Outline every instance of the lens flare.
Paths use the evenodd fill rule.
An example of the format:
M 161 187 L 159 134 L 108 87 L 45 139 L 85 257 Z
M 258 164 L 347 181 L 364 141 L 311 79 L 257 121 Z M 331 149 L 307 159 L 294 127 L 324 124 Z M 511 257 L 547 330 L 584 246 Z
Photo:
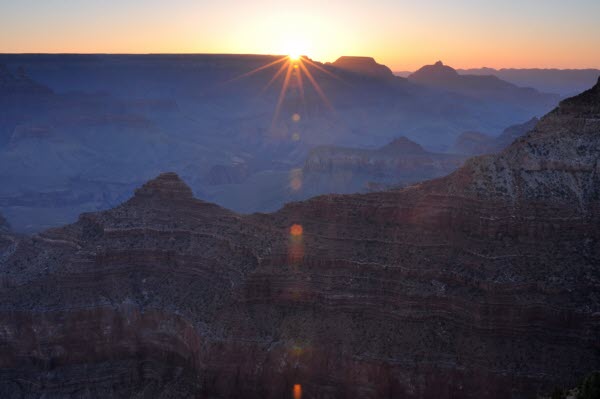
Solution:
M 301 224 L 294 224 L 289 228 L 289 232 L 288 253 L 288 259 L 290 266 L 297 267 L 301 265 L 304 258 L 303 228 Z
M 303 233 L 303 229 L 302 225 L 298 224 L 293 224 L 290 229 L 290 234 L 295 237 L 301 236 Z
M 302 397 L 302 388 L 301 384 L 295 384 L 293 387 L 293 398 L 296 399 L 301 399 Z

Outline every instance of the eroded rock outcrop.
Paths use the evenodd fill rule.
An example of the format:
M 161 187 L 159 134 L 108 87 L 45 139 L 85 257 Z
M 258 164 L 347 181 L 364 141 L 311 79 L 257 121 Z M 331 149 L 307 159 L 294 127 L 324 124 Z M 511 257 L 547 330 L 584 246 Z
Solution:
M 360 195 L 329 195 L 289 204 L 276 213 L 241 216 L 193 197 L 188 187 L 174 174 L 164 174 L 140 188 L 131 200 L 110 211 L 82 215 L 77 223 L 21 240 L 9 256 L 1 260 L 0 319 L 0 392 L 5 396 L 114 397 L 118 396 L 256 398 L 290 397 L 300 386 L 304 398 L 529 398 L 558 386 L 572 386 L 586 373 L 600 366 L 598 339 L 600 335 L 600 219 L 598 169 L 600 154 L 600 85 L 564 103 L 538 123 L 535 129 L 500 154 L 476 158 L 450 176 L 400 190 Z

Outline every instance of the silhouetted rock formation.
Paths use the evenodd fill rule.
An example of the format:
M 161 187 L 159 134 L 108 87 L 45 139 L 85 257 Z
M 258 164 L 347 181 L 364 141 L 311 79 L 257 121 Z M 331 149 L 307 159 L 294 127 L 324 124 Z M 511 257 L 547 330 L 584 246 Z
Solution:
M 390 79 L 394 77 L 392 71 L 386 66 L 378 63 L 371 57 L 349 56 L 343 56 L 330 64 L 341 69 L 365 75 L 370 77 Z
M 437 82 L 444 83 L 451 82 L 458 79 L 460 75 L 450 66 L 444 65 L 442 61 L 438 61 L 432 65 L 428 65 L 424 66 L 410 75 L 409 79 L 417 81 L 421 83 L 428 83 Z
M 450 91 L 477 98 L 482 98 L 495 99 L 499 101 L 512 101 L 523 104 L 532 101 L 538 101 L 551 103 L 555 103 L 560 97 L 555 94 L 540 93 L 536 89 L 519 87 L 513 84 L 500 79 L 493 75 L 461 75 L 453 68 L 439 61 L 432 65 L 427 65 L 409 75 L 408 79 L 413 82 L 438 89 Z

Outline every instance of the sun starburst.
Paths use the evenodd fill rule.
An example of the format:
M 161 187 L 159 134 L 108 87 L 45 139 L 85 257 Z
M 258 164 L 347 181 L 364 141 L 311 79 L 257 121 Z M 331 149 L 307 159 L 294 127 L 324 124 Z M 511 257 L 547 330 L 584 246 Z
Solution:
M 294 79 L 303 104 L 305 99 L 305 91 L 304 82 L 308 81 L 321 100 L 330 111 L 334 111 L 333 107 L 331 103 L 315 78 L 314 74 L 314 70 L 322 72 L 329 76 L 339 79 L 341 79 L 329 70 L 297 52 L 293 51 L 288 55 L 282 57 L 234 78 L 228 82 L 231 82 L 248 77 L 255 74 L 260 71 L 279 66 L 275 73 L 262 89 L 260 93 L 263 93 L 271 87 L 273 83 L 283 76 L 283 81 L 276 104 L 271 125 L 272 130 L 276 126 L 282 107 L 289 89 Z

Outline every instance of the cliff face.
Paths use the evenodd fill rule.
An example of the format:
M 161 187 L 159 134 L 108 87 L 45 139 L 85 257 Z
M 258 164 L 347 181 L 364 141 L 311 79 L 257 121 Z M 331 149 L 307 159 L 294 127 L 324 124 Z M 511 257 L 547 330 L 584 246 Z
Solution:
M 600 85 L 596 84 L 593 88 L 577 96 L 562 101 L 560 106 L 541 119 L 534 129 L 516 141 L 497 156 L 486 156 L 472 159 L 469 164 L 459 172 L 462 176 L 470 175 L 468 184 L 458 190 L 474 193 L 478 196 L 493 199 L 500 198 L 514 204 L 526 201 L 541 201 L 569 205 L 577 207 L 583 212 L 588 212 L 591 208 L 595 209 L 600 195 L 599 155 L 600 143 Z
M 174 174 L 164 174 L 139 189 L 131 200 L 110 211 L 82 215 L 77 223 L 18 240 L 16 247 L 1 261 L 0 318 L 0 392 L 3 396 L 106 397 L 116 396 L 258 398 L 292 397 L 300 391 L 303 398 L 532 398 L 556 385 L 573 386 L 582 375 L 600 366 L 600 231 L 599 166 L 600 152 L 600 85 L 564 103 L 538 123 L 535 129 L 500 154 L 476 158 L 450 176 L 400 190 L 360 195 L 330 195 L 288 205 L 276 213 L 242 216 L 193 198 L 190 189 Z

